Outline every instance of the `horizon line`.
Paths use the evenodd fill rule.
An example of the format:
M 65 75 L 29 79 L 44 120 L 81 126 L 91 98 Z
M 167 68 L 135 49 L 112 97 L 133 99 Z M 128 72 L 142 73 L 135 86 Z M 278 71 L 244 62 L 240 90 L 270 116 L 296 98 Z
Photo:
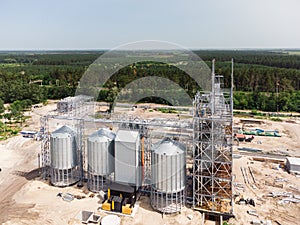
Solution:
M 82 48 L 75 49 L 61 49 L 57 48 L 59 49 L 0 49 L 0 52 L 60 52 L 67 51 L 65 52 L 78 51 L 109 51 L 111 50 L 116 51 L 116 49 L 110 48 L 97 49 L 95 48 L 91 49 L 87 48 L 86 49 Z M 296 47 L 297 48 L 274 47 L 273 48 L 269 47 L 263 48 L 265 47 L 251 47 L 247 48 L 248 47 L 244 48 L 188 48 L 184 50 L 188 50 L 195 51 L 203 50 L 228 51 L 232 51 L 257 50 L 279 50 L 283 51 L 286 50 L 299 51 L 300 49 L 300 48 Z M 179 48 L 175 48 L 173 49 L 121 49 L 118 51 L 168 51 L 183 50 Z

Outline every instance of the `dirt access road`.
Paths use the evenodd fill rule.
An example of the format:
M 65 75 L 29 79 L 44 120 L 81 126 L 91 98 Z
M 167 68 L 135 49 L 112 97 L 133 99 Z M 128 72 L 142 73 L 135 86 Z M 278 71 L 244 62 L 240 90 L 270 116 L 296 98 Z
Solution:
M 37 155 L 40 151 L 40 143 L 29 138 L 24 138 L 20 135 L 19 135 L 0 142 L 0 167 L 2 170 L 0 173 L 0 224 L 15 218 L 19 218 L 28 219 L 29 222 L 33 218 L 33 221 L 39 214 L 27 211 L 35 205 L 33 204 L 17 204 L 13 197 L 28 181 L 38 175 L 36 168 L 38 168 L 38 159 Z M 36 131 L 39 130 L 40 122 L 40 116 L 55 108 L 55 104 L 52 103 L 41 108 L 34 109 L 26 114 L 31 116 L 27 124 L 26 130 L 32 130 Z

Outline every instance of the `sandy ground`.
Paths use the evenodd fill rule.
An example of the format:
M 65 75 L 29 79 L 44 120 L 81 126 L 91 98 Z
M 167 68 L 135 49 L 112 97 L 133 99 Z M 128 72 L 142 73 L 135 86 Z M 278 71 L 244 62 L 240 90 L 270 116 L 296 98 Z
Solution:
M 39 179 L 37 168 L 38 166 L 37 155 L 40 151 L 40 142 L 25 138 L 19 135 L 4 141 L 0 142 L 0 166 L 2 170 L 0 173 L 0 224 L 81 224 L 73 218 L 82 210 L 87 210 L 94 211 L 103 216 L 106 215 L 99 211 L 99 199 L 97 196 L 93 198 L 89 197 L 90 193 L 84 189 L 80 189 L 76 187 L 58 188 L 51 186 L 46 181 Z M 272 169 L 273 163 L 253 161 L 248 157 L 243 157 L 239 159 L 234 159 L 234 166 L 235 182 L 240 184 L 245 188 L 242 190 L 235 189 L 235 193 L 239 192 L 244 198 L 253 198 L 256 203 L 256 209 L 259 215 L 259 219 L 263 220 L 270 219 L 274 222 L 276 220 L 282 224 L 298 224 L 294 221 L 300 221 L 300 204 L 278 205 L 279 198 L 264 197 L 270 191 L 289 191 L 299 195 L 300 193 L 289 187 L 291 185 L 296 188 L 300 189 L 300 179 L 292 175 L 281 169 L 277 170 Z M 287 152 L 291 155 L 295 155 L 300 156 L 300 123 L 295 124 L 283 122 L 268 122 L 259 128 L 271 130 L 276 128 L 283 136 L 279 138 L 265 137 L 256 137 L 252 143 L 241 143 L 240 146 L 254 147 L 262 149 L 267 152 L 271 151 L 279 153 L 282 151 Z M 134 218 L 122 217 L 122 225 L 183 224 L 199 224 L 201 219 L 201 213 L 186 208 L 179 214 L 162 216 L 161 214 L 153 211 L 149 203 L 149 198 L 142 196 L 140 200 L 140 206 L 137 213 Z M 28 126 L 25 130 L 39 130 L 40 126 L 39 121 L 41 115 L 45 115 L 48 112 L 55 109 L 55 104 L 52 103 L 41 108 L 37 108 L 28 114 L 33 117 L 28 122 Z M 230 220 L 234 224 L 247 224 L 256 217 L 247 214 L 247 210 L 254 208 L 248 205 L 240 205 L 236 204 L 234 210 L 236 218 Z M 256 188 L 253 188 L 253 183 L 245 184 L 240 170 L 240 166 L 252 168 L 257 182 Z M 144 116 L 148 118 L 153 117 L 176 117 L 176 114 L 167 114 L 156 112 L 146 112 L 142 109 L 138 109 L 132 112 L 133 115 Z M 56 196 L 60 192 L 84 195 L 86 198 L 80 200 L 76 199 L 71 202 L 66 202 Z M 283 182 L 283 188 L 278 188 L 265 184 L 265 180 L 272 184 L 275 178 L 287 178 L 288 181 Z M 187 215 L 192 215 L 192 220 L 188 219 Z M 262 144 L 257 144 L 257 140 L 261 140 Z
M 264 123 L 260 125 L 249 124 L 245 124 L 244 129 L 246 130 L 253 129 L 257 128 L 265 130 L 274 130 L 278 131 L 281 136 L 282 137 L 255 136 L 254 135 L 254 139 L 251 143 L 243 142 L 239 142 L 239 147 L 244 147 L 257 148 L 263 150 L 264 153 L 268 153 L 279 154 L 283 155 L 296 156 L 300 157 L 300 120 L 294 122 L 296 123 L 280 122 L 275 122 L 271 121 L 263 120 Z M 235 119 L 237 123 L 240 119 Z M 252 135 L 247 135 L 248 138 Z
M 19 135 L 0 142 L 0 166 L 2 170 L 0 173 L 0 221 L 1 224 L 15 218 L 29 221 L 36 218 L 37 213 L 28 213 L 28 210 L 35 206 L 35 203 L 19 204 L 12 198 L 22 187 L 30 181 L 32 175 L 34 175 L 34 170 L 38 168 L 38 162 L 37 155 L 40 151 L 40 143 L 28 138 L 24 138 L 20 135 Z M 27 113 L 33 118 L 28 121 L 28 126 L 25 130 L 39 130 L 40 126 L 39 119 L 40 121 L 40 116 L 54 109 L 55 109 L 55 104 L 50 104 L 41 108 L 34 109 L 33 111 Z M 29 176 L 26 176 L 29 171 L 33 171 Z M 30 224 L 30 222 L 24 222 L 24 224 Z
M 242 157 L 242 158 L 234 160 L 234 169 L 233 171 L 235 179 L 234 183 L 243 188 L 238 188 L 235 184 L 234 193 L 241 195 L 235 199 L 237 201 L 242 197 L 245 199 L 252 198 L 255 202 L 255 207 L 248 205 L 240 205 L 236 203 L 234 207 L 234 213 L 236 217 L 235 219 L 231 219 L 230 222 L 234 224 L 250 224 L 251 220 L 258 219 L 264 221 L 271 220 L 274 225 L 276 220 L 279 224 L 290 225 L 299 224 L 300 218 L 300 204 L 291 203 L 282 205 L 277 202 L 285 197 L 279 197 L 275 198 L 266 196 L 271 192 L 290 192 L 294 195 L 300 195 L 300 178 L 296 178 L 296 176 L 288 173 L 283 169 L 275 170 L 273 169 L 276 165 L 270 162 L 263 162 L 255 161 L 248 157 Z M 240 167 L 243 167 L 247 169 L 248 176 L 250 184 L 246 181 L 245 183 Z M 258 214 L 258 217 L 247 214 L 247 210 L 256 210 Z M 252 168 L 256 184 L 251 177 L 248 167 Z M 275 178 L 283 178 L 287 180 L 283 182 L 276 182 Z M 283 187 L 275 187 L 271 185 L 280 186 L 282 183 Z M 294 189 L 298 189 L 298 191 Z
M 179 118 L 188 116 L 190 112 L 188 111 L 177 110 L 177 113 L 163 113 L 157 110 L 157 108 L 164 107 L 166 107 L 164 105 L 156 104 L 140 104 L 137 106 L 139 107 L 134 109 L 130 108 L 123 108 L 117 107 L 114 109 L 114 113 L 119 114 L 125 113 L 128 115 L 140 117 L 149 119 L 150 118 Z M 176 112 L 176 108 L 174 108 L 175 110 Z

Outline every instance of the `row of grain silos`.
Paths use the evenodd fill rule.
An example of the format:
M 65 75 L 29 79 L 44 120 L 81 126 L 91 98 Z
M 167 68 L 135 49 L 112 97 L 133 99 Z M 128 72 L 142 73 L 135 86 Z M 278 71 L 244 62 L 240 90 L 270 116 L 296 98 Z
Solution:
M 51 133 L 50 138 L 50 146 L 51 166 L 50 170 L 51 182 L 54 186 L 62 187 L 71 185 L 80 180 L 79 169 L 79 160 L 80 150 L 77 145 L 78 141 L 77 133 L 69 126 L 65 125 Z M 114 170 L 114 147 L 115 133 L 107 129 L 100 129 L 89 136 L 87 140 L 87 160 L 88 166 L 87 170 L 88 178 L 88 188 L 94 192 L 101 190 L 103 188 L 107 178 Z
M 105 189 L 108 179 L 113 182 L 124 184 L 134 187 L 137 189 L 143 185 L 143 173 L 144 151 L 143 142 L 140 133 L 136 130 L 124 130 L 120 129 L 116 134 L 108 129 L 100 129 L 90 135 L 87 139 L 86 149 L 87 153 L 87 163 L 88 187 L 90 191 L 96 192 Z M 154 145 L 151 150 L 151 204 L 154 209 L 166 213 L 179 212 L 184 204 L 185 177 L 186 169 L 185 146 L 173 140 L 166 138 Z M 77 137 L 76 131 L 66 125 L 54 131 L 50 136 L 51 168 L 50 176 L 52 184 L 56 186 L 66 186 L 74 184 L 80 179 L 78 171 L 79 171 Z

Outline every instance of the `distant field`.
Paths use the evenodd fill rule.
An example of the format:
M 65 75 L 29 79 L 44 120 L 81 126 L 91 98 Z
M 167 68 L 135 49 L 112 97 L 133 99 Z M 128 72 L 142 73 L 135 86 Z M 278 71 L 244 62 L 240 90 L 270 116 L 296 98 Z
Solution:
M 290 55 L 300 55 L 300 51 L 288 51 L 287 53 Z
M 17 67 L 22 65 L 23 64 L 15 63 L 0 63 L 0 67 Z

